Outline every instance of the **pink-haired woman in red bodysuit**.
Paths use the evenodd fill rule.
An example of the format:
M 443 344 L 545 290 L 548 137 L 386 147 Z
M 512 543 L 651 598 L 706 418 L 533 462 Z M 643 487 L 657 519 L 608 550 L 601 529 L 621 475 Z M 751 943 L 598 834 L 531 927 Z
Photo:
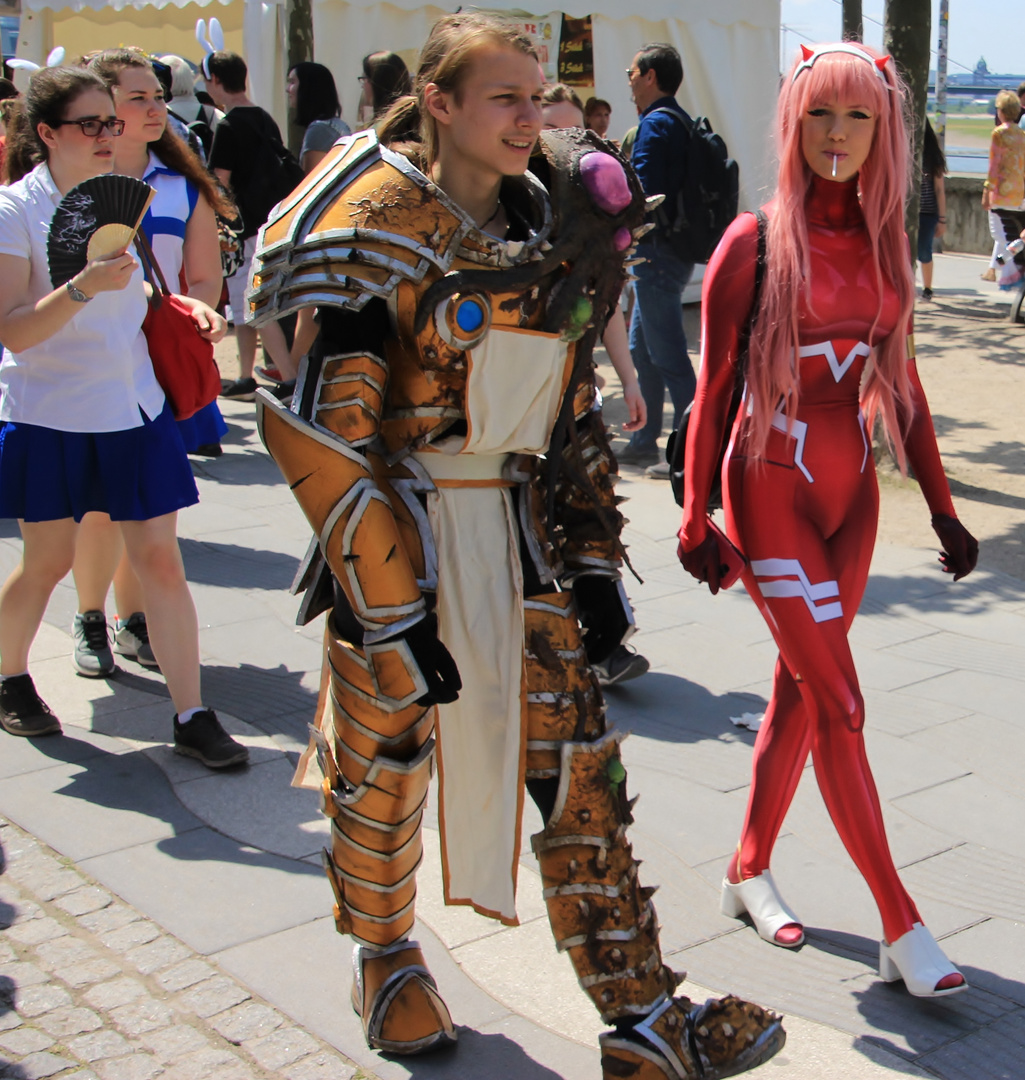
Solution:
M 904 92 L 891 61 L 860 45 L 849 43 L 804 50 L 781 86 L 778 116 L 780 163 L 777 195 L 767 206 L 767 260 L 745 372 L 745 393 L 723 472 L 726 533 L 749 560 L 741 580 L 765 617 L 779 648 L 771 699 L 756 742 L 750 797 L 740 842 L 723 884 L 722 909 L 729 915 L 749 914 L 763 939 L 792 948 L 805 940 L 800 920 L 781 898 L 769 871 L 771 852 L 810 751 L 823 798 L 841 839 L 874 895 L 883 923 L 879 973 L 887 982 L 902 978 L 911 994 L 936 997 L 968 987 L 925 927 L 893 864 L 863 739 L 864 703 L 846 636 L 864 591 L 876 534 L 878 493 L 868 433 L 879 415 L 902 467 L 910 462 L 932 515 L 944 569 L 958 580 L 974 568 L 979 546 L 956 517 L 915 361 L 911 335 L 913 279 L 903 217 L 911 157 L 902 112 Z M 704 287 L 702 367 L 688 436 L 684 511 L 679 553 L 685 569 L 717 591 L 722 560 L 716 536 L 708 528 L 707 505 L 734 385 L 739 343 L 753 303 L 757 240 L 756 217 L 745 213 L 734 222 L 711 260 Z

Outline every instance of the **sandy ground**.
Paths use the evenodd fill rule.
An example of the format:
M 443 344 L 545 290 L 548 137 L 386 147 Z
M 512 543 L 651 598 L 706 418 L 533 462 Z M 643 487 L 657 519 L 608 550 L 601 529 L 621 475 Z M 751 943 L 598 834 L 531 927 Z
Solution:
M 937 269 L 937 301 L 916 305 L 916 337 L 919 368 L 931 406 L 944 463 L 960 517 L 982 544 L 980 562 L 1025 581 L 1025 326 L 1008 323 L 1006 305 L 979 303 L 964 295 L 944 297 L 941 288 L 942 259 Z M 927 509 L 915 481 L 903 481 L 885 456 L 878 469 L 882 496 L 879 542 L 930 548 L 936 544 Z M 605 379 L 606 414 L 614 433 L 618 435 L 625 412 L 616 377 L 602 350 L 597 353 L 599 372 Z M 216 350 L 223 377 L 234 378 L 238 370 L 233 338 L 229 336 Z M 687 309 L 688 340 L 698 341 L 697 306 Z

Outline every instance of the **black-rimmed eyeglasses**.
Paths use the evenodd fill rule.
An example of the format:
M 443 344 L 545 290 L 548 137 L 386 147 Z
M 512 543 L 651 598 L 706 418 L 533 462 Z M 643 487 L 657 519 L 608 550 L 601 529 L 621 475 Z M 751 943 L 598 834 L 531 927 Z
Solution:
M 83 119 L 60 120 L 50 126 L 54 127 L 75 124 L 81 128 L 83 134 L 88 137 L 98 137 L 105 128 L 111 135 L 116 137 L 122 135 L 125 125 L 125 120 L 116 118 L 104 119 L 91 118 Z

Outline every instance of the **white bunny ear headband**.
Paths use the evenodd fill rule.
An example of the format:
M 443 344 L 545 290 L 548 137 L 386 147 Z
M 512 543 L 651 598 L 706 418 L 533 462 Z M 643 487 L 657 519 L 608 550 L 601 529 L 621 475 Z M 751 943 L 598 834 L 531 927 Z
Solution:
M 211 75 L 208 65 L 209 57 L 215 52 L 224 51 L 225 45 L 224 33 L 220 23 L 216 17 L 212 17 L 209 22 L 209 35 L 206 22 L 203 18 L 197 20 L 195 32 L 197 40 L 205 52 L 201 65 L 204 78 L 209 79 Z
M 60 66 L 64 61 L 66 53 L 65 48 L 61 46 L 57 46 L 48 54 L 45 66 L 49 68 Z M 8 66 L 14 69 L 20 69 L 32 72 L 40 70 L 41 66 L 31 61 L 20 58 L 12 58 L 7 61 Z

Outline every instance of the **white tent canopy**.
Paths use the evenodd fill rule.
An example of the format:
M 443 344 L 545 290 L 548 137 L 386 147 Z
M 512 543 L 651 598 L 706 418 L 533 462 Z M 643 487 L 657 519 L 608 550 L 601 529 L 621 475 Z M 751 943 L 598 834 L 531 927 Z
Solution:
M 681 52 L 686 76 L 677 98 L 692 115 L 707 115 L 741 165 L 742 207 L 757 204 L 772 173 L 769 139 L 778 83 L 779 0 L 639 0 L 632 8 L 637 14 L 624 15 L 624 0 L 573 0 L 580 6 L 565 13 L 573 17 L 592 16 L 595 93 L 613 105 L 612 135 L 619 138 L 635 121 L 625 73 L 639 46 L 652 41 L 670 42 Z M 198 17 L 219 16 L 229 30 L 228 48 L 242 48 L 250 69 L 251 97 L 284 123 L 285 0 L 22 0 L 22 27 L 17 54 L 40 63 L 54 44 L 65 44 L 71 52 L 80 44 L 62 39 L 61 20 L 74 16 L 101 21 L 117 18 L 130 23 L 134 18 L 187 35 Z M 384 49 L 396 51 L 412 63 L 435 19 L 461 6 L 455 1 L 422 4 L 421 0 L 313 0 L 315 59 L 334 71 L 346 119 L 353 125 L 358 119 L 359 76 L 364 55 Z M 552 18 L 557 36 L 562 13 L 548 9 L 527 14 L 523 0 L 485 0 L 480 7 L 525 18 Z M 202 54 L 193 39 L 184 55 L 197 61 Z M 144 47 L 167 52 L 159 43 L 139 40 Z
M 677 47 L 683 59 L 685 78 L 677 99 L 693 115 L 707 115 L 741 165 L 742 206 L 756 205 L 773 173 L 769 145 L 778 84 L 779 0 L 641 0 L 630 6 L 619 0 L 574 0 L 575 7 L 564 12 L 576 18 L 591 14 L 596 95 L 609 101 L 613 108 L 611 135 L 618 138 L 635 123 L 635 111 L 629 93 L 626 70 L 641 44 L 666 41 Z M 347 120 L 356 121 L 362 58 L 369 53 L 385 49 L 396 51 L 411 63 L 436 18 L 461 6 L 457 3 L 424 4 L 417 0 L 313 0 L 315 59 L 333 69 Z M 482 0 L 479 7 L 527 18 L 523 0 Z M 534 16 L 540 18 L 552 11 L 538 4 Z M 624 15 L 626 9 L 639 14 Z

